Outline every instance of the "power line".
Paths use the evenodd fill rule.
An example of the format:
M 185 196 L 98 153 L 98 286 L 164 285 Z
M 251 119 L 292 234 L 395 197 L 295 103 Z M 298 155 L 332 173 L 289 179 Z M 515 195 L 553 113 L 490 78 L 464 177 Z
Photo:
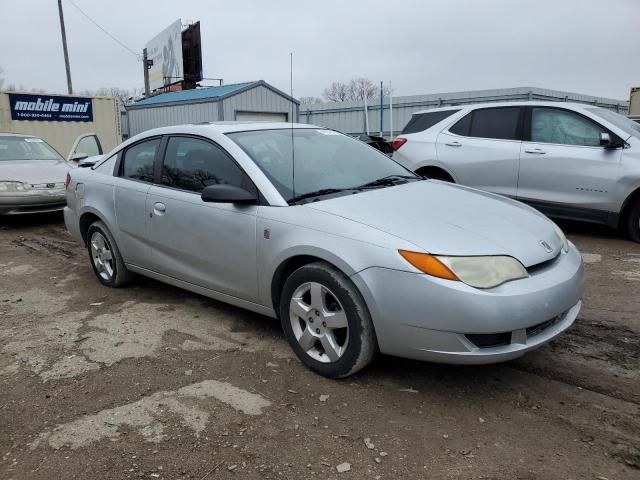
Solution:
M 135 52 L 119 40 L 100 25 L 87 14 L 77 5 L 75 4 L 73 0 L 68 0 L 78 11 L 98 28 L 102 31 L 113 40 L 121 46 L 132 54 L 139 60 L 140 58 L 140 54 Z

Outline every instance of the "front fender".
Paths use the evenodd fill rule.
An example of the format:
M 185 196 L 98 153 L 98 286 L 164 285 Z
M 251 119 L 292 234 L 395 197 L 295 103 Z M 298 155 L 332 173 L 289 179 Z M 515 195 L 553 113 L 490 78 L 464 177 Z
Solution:
M 381 240 L 388 235 L 365 226 L 355 225 L 362 231 L 357 239 L 345 235 L 346 228 L 340 229 L 340 224 L 348 221 L 334 217 L 335 233 L 329 232 L 287 222 L 277 221 L 273 218 L 259 218 L 257 222 L 257 269 L 259 296 L 263 305 L 272 305 L 271 290 L 275 275 L 281 265 L 293 258 L 303 256 L 318 258 L 333 265 L 346 275 L 351 276 L 362 270 L 374 266 L 398 269 L 406 268 L 404 261 L 396 251 L 401 248 L 411 249 L 416 247 L 396 237 L 386 238 L 387 242 Z M 316 211 L 310 211 L 308 217 L 326 215 Z

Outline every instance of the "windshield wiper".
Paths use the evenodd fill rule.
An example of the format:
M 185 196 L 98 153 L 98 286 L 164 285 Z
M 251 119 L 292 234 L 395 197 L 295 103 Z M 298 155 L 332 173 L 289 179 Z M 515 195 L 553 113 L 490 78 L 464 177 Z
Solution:
M 326 188 L 318 190 L 295 196 L 288 200 L 288 204 L 296 203 L 302 200 L 315 197 L 352 190 L 357 190 L 357 188 L 349 187 L 351 188 Z
M 380 178 L 364 184 L 355 188 L 367 188 L 396 185 L 400 183 L 406 183 L 406 180 L 412 179 L 413 180 L 419 180 L 419 177 L 407 175 L 388 175 L 388 176 Z

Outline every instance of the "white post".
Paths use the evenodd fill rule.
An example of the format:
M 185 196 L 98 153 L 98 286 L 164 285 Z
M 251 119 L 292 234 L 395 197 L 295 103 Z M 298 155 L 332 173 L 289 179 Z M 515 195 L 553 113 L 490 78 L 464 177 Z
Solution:
M 393 99 L 391 88 L 390 86 L 390 94 L 389 99 L 390 105 L 389 109 L 390 113 L 390 136 L 389 140 L 393 140 L 393 102 L 392 97 Z
M 365 92 L 364 99 L 364 108 L 365 122 L 366 134 L 369 135 L 370 135 L 369 125 L 368 112 L 368 106 L 367 102 L 366 93 Z

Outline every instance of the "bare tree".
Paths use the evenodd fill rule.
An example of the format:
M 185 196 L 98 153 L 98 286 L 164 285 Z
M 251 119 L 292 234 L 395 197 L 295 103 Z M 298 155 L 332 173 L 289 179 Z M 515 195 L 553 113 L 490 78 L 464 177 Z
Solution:
M 88 89 L 81 92 L 82 95 L 91 96 L 106 96 L 117 97 L 123 105 L 130 103 L 138 96 L 139 96 L 142 89 L 133 88 L 131 89 L 125 89 L 118 87 L 102 87 L 95 90 L 90 90 Z
M 336 102 L 341 102 L 349 100 L 349 86 L 345 83 L 334 81 L 331 85 L 324 90 L 322 94 L 325 99 L 329 101 Z
M 303 96 L 298 99 L 301 103 L 302 104 L 316 104 L 323 103 L 323 102 L 322 98 L 313 96 Z
M 355 101 L 363 100 L 365 98 L 370 99 L 378 98 L 380 90 L 379 85 L 366 78 L 359 77 L 350 80 L 348 84 L 336 81 L 323 91 L 323 96 L 326 100 L 334 102 Z M 393 91 L 387 86 L 383 86 L 383 95 L 388 98 Z M 317 102 L 305 101 L 304 103 L 319 103 Z M 304 97 L 307 98 L 314 98 L 312 97 Z
M 355 78 L 350 81 L 348 88 L 349 95 L 349 100 L 362 100 L 366 98 L 370 99 L 375 97 L 379 90 L 376 86 L 371 80 L 364 78 Z

